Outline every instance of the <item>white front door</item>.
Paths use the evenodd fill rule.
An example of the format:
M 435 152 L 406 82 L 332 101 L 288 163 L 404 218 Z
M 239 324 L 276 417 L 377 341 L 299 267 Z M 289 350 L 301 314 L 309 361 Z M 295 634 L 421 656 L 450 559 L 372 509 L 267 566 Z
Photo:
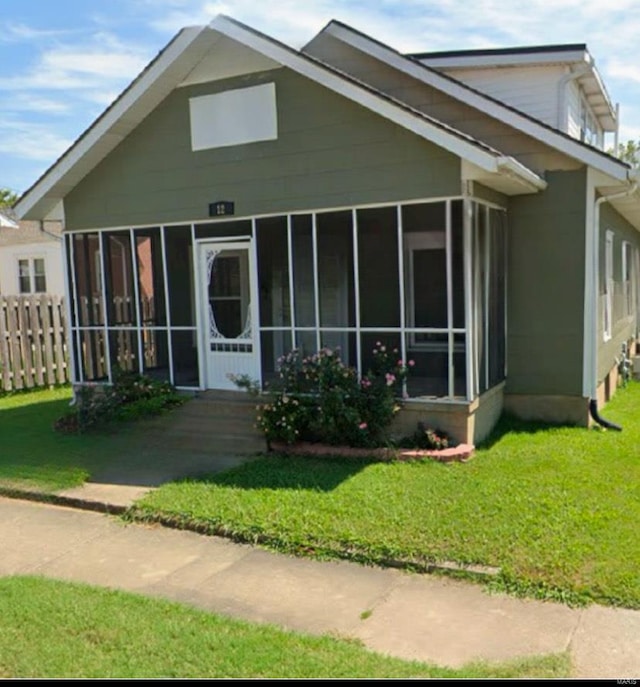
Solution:
M 202 321 L 204 326 L 203 339 L 205 355 L 206 387 L 213 389 L 236 389 L 235 384 L 229 379 L 229 375 L 247 375 L 252 379 L 260 379 L 260 369 L 256 309 L 252 246 L 251 241 L 239 242 L 208 242 L 200 244 L 200 275 L 202 293 L 203 313 Z

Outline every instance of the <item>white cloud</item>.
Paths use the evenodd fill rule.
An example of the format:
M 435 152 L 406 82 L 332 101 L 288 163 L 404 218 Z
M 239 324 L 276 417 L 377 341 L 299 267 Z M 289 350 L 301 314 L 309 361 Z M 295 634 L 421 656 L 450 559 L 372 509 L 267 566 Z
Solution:
M 1 108 L 3 113 L 30 112 L 36 112 L 49 115 L 60 115 L 68 113 L 71 108 L 68 100 L 63 101 L 39 96 L 32 93 L 18 93 L 13 94 L 9 97 L 5 96 L 2 99 L 2 104 Z
M 612 59 L 607 64 L 606 73 L 611 77 L 639 83 L 640 85 L 640 64 L 632 62 L 625 62 L 619 59 Z
M 88 43 L 70 45 L 60 44 L 43 50 L 37 62 L 25 73 L 0 78 L 0 90 L 20 92 L 29 91 L 43 91 L 96 89 L 102 87 L 112 90 L 114 85 L 125 85 L 141 71 L 149 60 L 140 49 L 126 45 L 110 34 L 96 33 Z
M 71 145 L 71 140 L 56 133 L 48 127 L 32 122 L 0 121 L 0 153 L 24 159 L 49 162 L 63 153 Z
M 40 29 L 21 23 L 7 22 L 0 26 L 0 42 L 8 43 L 27 42 L 32 42 L 48 38 L 65 35 L 69 33 L 68 31 L 47 29 Z

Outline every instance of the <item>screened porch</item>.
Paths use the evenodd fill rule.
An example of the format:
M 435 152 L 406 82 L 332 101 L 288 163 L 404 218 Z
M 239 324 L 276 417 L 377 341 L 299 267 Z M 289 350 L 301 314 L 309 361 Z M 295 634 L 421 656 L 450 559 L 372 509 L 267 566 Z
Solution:
M 110 382 L 116 368 L 139 371 L 186 389 L 212 388 L 234 370 L 234 355 L 249 353 L 254 359 L 253 375 L 265 385 L 277 377 L 278 358 L 296 347 L 310 354 L 324 347 L 337 349 L 345 362 L 366 374 L 376 342 L 397 350 L 399 359 L 415 361 L 404 392 L 408 397 L 467 402 L 502 381 L 505 375 L 506 251 L 506 212 L 501 208 L 465 197 L 398 204 L 150 227 L 137 227 L 68 233 L 65 237 L 74 371 L 76 382 Z M 217 365 L 225 373 L 216 377 L 210 373 Z

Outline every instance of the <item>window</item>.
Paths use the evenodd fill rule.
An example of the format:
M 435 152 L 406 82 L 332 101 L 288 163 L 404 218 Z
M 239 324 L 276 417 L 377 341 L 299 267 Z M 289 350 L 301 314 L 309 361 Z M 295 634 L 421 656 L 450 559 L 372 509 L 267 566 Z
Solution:
M 22 258 L 18 260 L 18 268 L 19 290 L 20 294 L 41 293 L 46 292 L 45 258 Z
M 603 334 L 605 342 L 611 339 L 612 325 L 613 295 L 614 288 L 613 271 L 613 232 L 607 230 L 605 240 L 605 267 L 603 315 Z
M 590 145 L 597 146 L 598 144 L 598 126 L 589 106 L 583 99 L 581 102 L 580 115 L 580 139 L 581 141 Z
M 625 240 L 622 244 L 622 279 L 624 316 L 630 316 L 634 313 L 632 276 L 633 270 L 633 252 L 631 244 Z

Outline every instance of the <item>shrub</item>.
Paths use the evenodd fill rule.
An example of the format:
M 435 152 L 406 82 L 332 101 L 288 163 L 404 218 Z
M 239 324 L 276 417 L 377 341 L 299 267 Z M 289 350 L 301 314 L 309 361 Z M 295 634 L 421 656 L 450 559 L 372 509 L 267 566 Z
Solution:
M 411 435 L 402 439 L 398 443 L 399 447 L 408 448 L 431 449 L 441 450 L 450 447 L 450 439 L 446 433 L 437 429 L 426 428 L 422 422 L 419 422 L 416 431 Z
M 360 380 L 355 369 L 344 364 L 337 350 L 324 348 L 314 355 L 305 357 L 300 350 L 295 349 L 279 359 L 279 383 L 270 402 L 258 406 L 258 426 L 264 433 L 268 441 L 281 441 L 289 444 L 299 440 L 315 441 L 335 445 L 370 447 L 387 444 L 387 428 L 401 406 L 397 398 L 412 362 L 406 365 L 398 357 L 397 349 L 388 349 L 378 341 L 373 352 L 374 364 Z M 246 380 L 235 379 L 238 386 L 247 388 Z
M 132 420 L 148 416 L 156 415 L 168 409 L 182 404 L 187 399 L 178 393 L 170 383 L 157 381 L 135 372 L 114 370 L 112 385 L 83 384 L 76 390 L 76 405 L 54 423 L 54 428 L 58 431 L 69 433 L 84 432 L 90 428 L 116 421 Z

